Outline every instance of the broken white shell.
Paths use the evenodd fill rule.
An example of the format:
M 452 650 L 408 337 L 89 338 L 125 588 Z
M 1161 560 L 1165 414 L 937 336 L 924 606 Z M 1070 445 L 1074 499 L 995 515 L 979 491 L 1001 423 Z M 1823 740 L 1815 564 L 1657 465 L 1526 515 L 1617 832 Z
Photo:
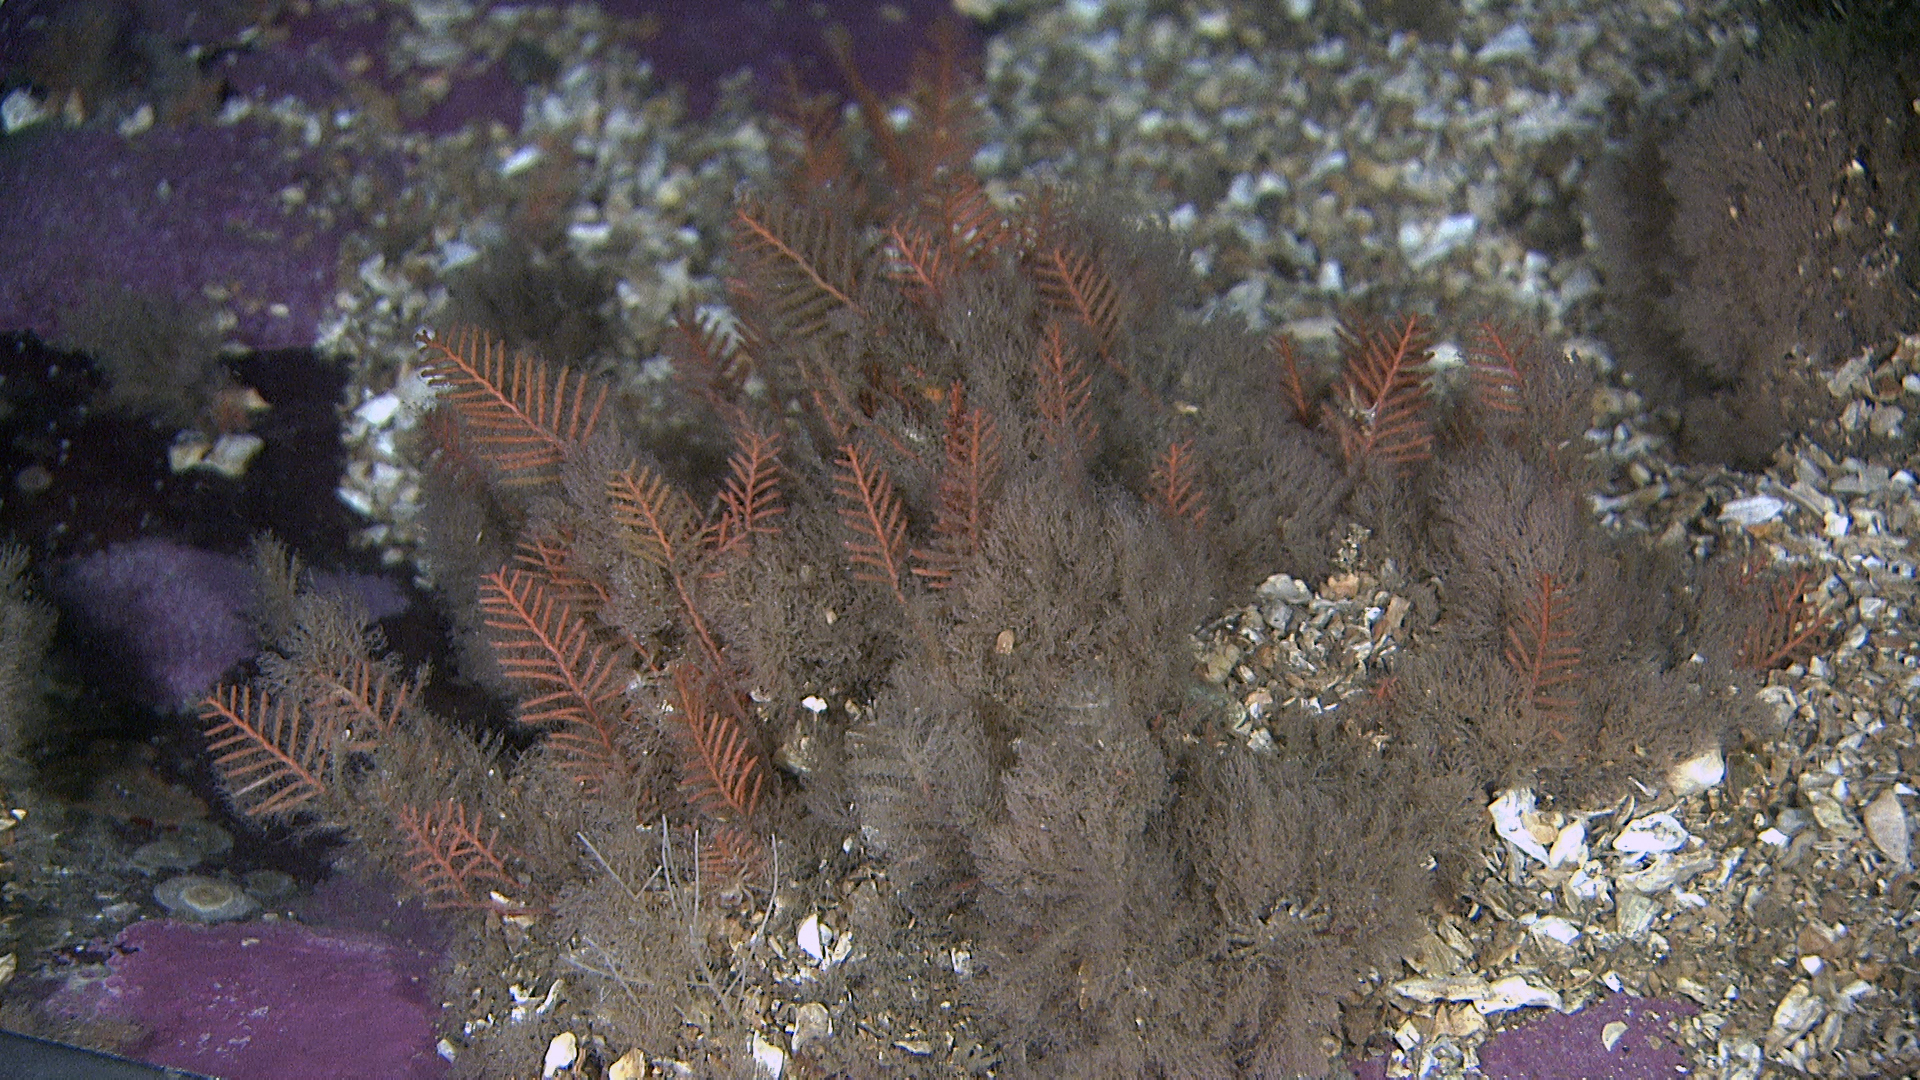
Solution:
M 1910 827 L 1903 807 L 1895 790 L 1889 787 L 1863 809 L 1862 817 L 1868 836 L 1883 855 L 1898 868 L 1904 868 L 1909 864 L 1910 850 Z
M 1615 850 L 1631 854 L 1644 854 L 1677 851 L 1689 841 L 1690 835 L 1670 813 L 1662 812 L 1637 819 L 1629 824 L 1611 843 Z
M 1536 799 L 1532 790 L 1522 788 L 1503 791 L 1487 808 L 1493 820 L 1496 833 L 1542 864 L 1549 863 L 1549 852 L 1526 828 L 1524 816 L 1534 811 Z
M 544 1078 L 552 1078 L 564 1070 L 571 1068 L 578 1056 L 578 1040 L 574 1033 L 567 1031 L 556 1035 L 550 1042 L 545 1053 L 542 1074 Z
M 1719 748 L 1715 747 L 1704 753 L 1676 764 L 1668 773 L 1668 783 L 1675 796 L 1683 798 L 1717 787 L 1725 778 L 1726 770 L 1724 759 Z

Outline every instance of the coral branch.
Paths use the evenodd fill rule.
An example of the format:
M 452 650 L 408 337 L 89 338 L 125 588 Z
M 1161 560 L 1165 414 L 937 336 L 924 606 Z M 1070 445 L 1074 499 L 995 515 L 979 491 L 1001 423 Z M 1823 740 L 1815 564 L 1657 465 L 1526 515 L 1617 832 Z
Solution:
M 827 210 L 796 207 L 780 209 L 750 198 L 739 203 L 734 214 L 734 249 L 742 274 L 734 283 L 736 291 L 758 302 L 777 321 L 779 331 L 803 337 L 825 333 L 830 315 L 839 310 L 861 310 L 858 301 L 860 262 L 854 241 Z
M 496 829 L 482 835 L 471 821 L 464 806 L 452 799 L 422 812 L 409 803 L 399 806 L 395 821 L 408 846 L 405 875 L 424 896 L 429 908 L 483 908 L 520 910 L 519 904 L 485 896 L 488 891 L 498 898 L 500 890 L 520 887 L 508 872 Z
M 851 535 L 842 542 L 854 565 L 856 579 L 886 583 L 902 604 L 907 600 L 900 581 L 906 553 L 906 520 L 890 478 L 882 467 L 855 443 L 844 443 L 834 480 L 836 494 L 841 498 L 840 515 Z
M 766 776 L 760 757 L 743 732 L 741 721 L 731 710 L 714 706 L 709 677 L 690 664 L 679 664 L 675 669 L 674 730 L 683 749 L 681 792 L 689 804 L 719 821 L 740 821 L 752 816 L 758 807 Z
M 1736 652 L 1735 663 L 1750 670 L 1765 672 L 1807 661 L 1824 644 L 1833 624 L 1833 619 L 1814 598 L 1816 576 L 1811 570 L 1801 570 L 1791 574 L 1773 575 L 1768 583 L 1760 621 L 1749 627 Z M 1761 575 L 1750 567 L 1745 567 L 1740 578 L 1741 586 L 1753 588 Z
M 1152 473 L 1149 499 L 1169 516 L 1196 527 L 1204 522 L 1208 513 L 1208 507 L 1198 480 L 1198 465 L 1192 451 L 1192 440 L 1171 443 L 1157 460 Z
M 916 565 L 911 571 L 934 588 L 946 588 L 952 577 L 972 561 L 985 530 L 990 493 L 999 473 L 999 435 L 994 422 L 981 408 L 966 408 L 964 387 L 956 382 L 949 391 L 949 412 L 944 443 L 945 463 L 937 481 L 938 505 L 932 545 L 912 552 Z
M 465 422 L 477 450 L 510 482 L 536 482 L 590 436 L 597 423 L 608 390 L 603 383 L 596 387 L 585 373 L 574 373 L 564 366 L 555 371 L 534 357 L 521 353 L 509 361 L 503 344 L 471 330 L 456 330 L 445 342 L 424 331 L 416 339 L 425 360 L 423 374 L 434 383 L 448 388 L 448 400 Z
M 736 447 L 729 459 L 729 476 L 719 495 L 721 513 L 714 534 L 713 547 L 716 552 L 728 552 L 743 547 L 756 535 L 769 536 L 777 534 L 779 530 L 773 519 L 786 511 L 781 503 L 779 483 L 781 467 L 778 456 L 782 445 L 778 435 L 762 431 L 741 415 L 732 424 Z
M 1075 350 L 1071 348 L 1057 322 L 1048 321 L 1040 354 L 1036 360 L 1036 408 L 1042 420 L 1049 446 L 1083 458 L 1089 451 L 1098 435 L 1098 426 L 1091 416 L 1091 379 Z
M 1541 712 L 1555 715 L 1569 713 L 1573 703 L 1568 699 L 1548 693 L 1577 679 L 1582 649 L 1566 643 L 1573 637 L 1573 630 L 1566 625 L 1569 600 L 1565 585 L 1543 571 L 1539 576 L 1537 594 L 1508 629 L 1507 662 L 1520 677 L 1523 699 Z
M 616 737 L 624 718 L 622 695 L 627 667 L 624 653 L 593 644 L 586 622 L 573 614 L 567 604 L 549 595 L 548 584 L 535 574 L 517 569 L 492 572 L 481 579 L 480 604 L 496 658 L 506 676 L 527 685 L 532 692 L 521 701 L 516 716 L 521 723 L 559 725 L 550 737 L 567 758 L 569 773 L 589 787 L 598 786 L 600 777 L 620 777 L 625 770 Z
M 1341 389 L 1342 409 L 1328 409 L 1329 422 L 1334 428 L 1348 463 L 1369 459 L 1401 464 L 1427 458 L 1433 440 L 1425 418 L 1426 388 L 1419 369 L 1430 357 L 1425 333 L 1418 319 L 1410 316 L 1398 332 L 1381 332 L 1358 326 L 1346 327 L 1345 370 Z
M 256 819 L 287 815 L 325 793 L 328 785 L 320 778 L 330 770 L 335 733 L 320 721 L 303 713 L 296 704 L 244 686 L 228 686 L 201 702 L 201 718 L 209 724 L 206 733 L 213 759 L 236 806 Z
M 663 569 L 674 567 L 693 554 L 705 538 L 706 529 L 699 523 L 692 501 L 681 491 L 668 483 L 648 466 L 624 469 L 609 480 L 607 489 L 615 520 L 626 532 L 629 547 L 640 559 Z
M 1113 349 L 1118 337 L 1120 324 L 1120 293 L 1112 278 L 1090 257 L 1058 243 L 1049 243 L 1030 255 L 1030 270 L 1037 289 L 1050 306 L 1081 321 L 1092 331 L 1103 359 L 1113 364 Z

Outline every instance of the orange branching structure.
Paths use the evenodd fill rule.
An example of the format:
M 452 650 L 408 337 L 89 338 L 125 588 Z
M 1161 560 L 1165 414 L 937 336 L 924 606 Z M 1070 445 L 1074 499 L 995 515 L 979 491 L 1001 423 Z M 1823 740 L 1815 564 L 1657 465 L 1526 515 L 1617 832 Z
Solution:
M 1092 380 L 1077 352 L 1067 340 L 1058 323 L 1049 321 L 1035 365 L 1037 389 L 1036 404 L 1048 443 L 1053 449 L 1084 458 L 1090 451 L 1099 433 L 1097 421 L 1093 419 L 1091 407 Z
M 423 333 L 419 338 L 425 378 L 445 388 L 450 401 L 480 453 L 511 482 L 537 482 L 543 472 L 559 465 L 571 448 L 590 438 L 605 401 L 607 388 L 585 374 L 562 367 L 556 371 L 524 352 L 508 359 L 505 346 L 476 331 L 459 331 L 444 341 Z
M 932 544 L 910 552 L 915 564 L 911 572 L 936 589 L 949 587 L 954 576 L 971 563 L 985 530 L 1000 468 L 999 432 L 993 420 L 983 409 L 966 407 L 964 388 L 956 382 L 949 391 L 949 408 L 944 445 L 945 461 L 938 479 L 938 504 Z
M 368 639 L 355 633 L 328 633 L 323 625 L 319 633 L 308 627 L 281 653 L 267 653 L 262 662 L 272 687 L 225 686 L 201 702 L 201 714 L 214 764 L 236 809 L 260 821 L 283 821 L 301 817 L 330 828 L 344 828 L 377 845 L 387 838 L 367 835 L 368 829 L 383 828 L 406 849 L 396 867 L 433 906 L 527 911 L 532 890 L 508 869 L 516 855 L 491 830 L 483 835 L 471 823 L 469 808 L 451 797 L 426 805 L 392 792 L 359 800 L 349 791 L 362 776 L 381 774 L 383 754 L 413 762 L 434 757 L 420 739 L 413 684 L 365 654 Z
M 1508 628 L 1505 658 L 1520 680 L 1520 699 L 1549 718 L 1565 718 L 1576 704 L 1562 692 L 1578 679 L 1582 648 L 1572 643 L 1576 633 L 1568 624 L 1569 599 L 1567 586 L 1550 573 L 1539 573 L 1536 590 Z
M 1805 662 L 1823 645 L 1832 629 L 1834 617 L 1819 604 L 1816 573 L 1807 569 L 1767 575 L 1750 563 L 1742 566 L 1736 585 L 1746 590 L 1763 589 L 1760 619 L 1749 626 L 1736 651 L 1736 664 L 1753 671 L 1766 672 Z
M 330 770 L 335 748 L 334 731 L 289 701 L 245 687 L 227 687 L 206 699 L 200 706 L 211 753 L 235 804 L 252 816 L 265 819 L 286 815 L 302 808 L 327 791 L 326 775 Z
M 518 889 L 519 883 L 510 875 L 496 828 L 482 833 L 461 803 L 450 798 L 423 811 L 409 805 L 400 807 L 396 826 L 407 847 L 407 874 L 426 898 L 428 906 L 438 908 L 483 908 L 512 912 L 519 906 L 498 891 Z
M 684 491 L 644 464 L 615 469 L 605 480 L 606 507 L 612 527 L 638 562 L 659 573 L 691 651 L 669 662 L 674 688 L 660 706 L 678 724 L 676 738 L 687 808 L 703 814 L 724 806 L 728 828 L 742 828 L 757 810 L 766 778 L 761 749 L 746 736 L 745 694 L 728 685 L 732 668 L 700 598 L 701 581 L 727 573 L 726 556 L 742 554 L 757 536 L 776 536 L 783 507 L 779 487 L 779 438 L 737 415 L 728 475 L 709 512 L 702 514 Z M 606 583 L 576 569 L 564 541 L 551 535 L 523 543 L 521 564 L 484 575 L 478 596 L 490 642 L 504 675 L 522 689 L 517 716 L 521 722 L 548 728 L 548 741 L 567 773 L 586 790 L 608 794 L 624 791 L 639 768 L 628 748 L 634 726 L 629 686 L 653 669 L 654 652 L 631 649 L 601 614 L 613 602 Z M 519 399 L 548 380 L 535 371 L 518 375 L 510 385 L 473 387 L 448 399 L 470 429 L 496 414 L 532 417 L 531 428 L 554 416 Z M 558 448 L 559 465 L 581 449 L 591 427 L 548 423 L 532 437 Z M 459 354 L 443 362 L 483 380 L 502 367 L 465 361 Z M 477 452 L 512 457 L 518 450 L 479 438 Z M 731 848 L 745 852 L 750 845 L 736 839 Z M 578 611 L 568 596 L 585 601 Z
M 1433 439 L 1426 417 L 1427 394 L 1423 366 L 1432 358 L 1426 332 L 1419 319 L 1409 316 L 1397 331 L 1380 330 L 1352 324 L 1344 329 L 1346 341 L 1344 373 L 1338 388 L 1338 403 L 1328 409 L 1327 420 L 1337 435 L 1343 454 L 1350 463 L 1371 460 L 1402 464 L 1423 459 L 1430 455 Z
M 903 604 L 907 600 L 902 585 L 907 552 L 906 519 L 887 472 L 879 467 L 872 455 L 854 443 L 843 444 L 833 483 L 841 502 L 840 513 L 848 534 L 843 543 L 859 580 L 884 583 Z
M 1195 458 L 1191 439 L 1170 444 L 1157 459 L 1151 478 L 1150 500 L 1169 516 L 1197 526 L 1205 521 L 1208 511 L 1199 477 L 1199 465 Z
M 480 588 L 480 605 L 497 661 L 510 680 L 525 688 L 515 717 L 522 723 L 552 728 L 549 739 L 563 748 L 568 770 L 586 789 L 598 789 L 618 780 L 624 770 L 618 740 L 626 719 L 623 690 L 632 663 L 622 651 L 595 644 L 589 625 L 564 602 L 549 594 L 548 584 L 535 573 L 519 569 L 503 569 L 484 576 Z

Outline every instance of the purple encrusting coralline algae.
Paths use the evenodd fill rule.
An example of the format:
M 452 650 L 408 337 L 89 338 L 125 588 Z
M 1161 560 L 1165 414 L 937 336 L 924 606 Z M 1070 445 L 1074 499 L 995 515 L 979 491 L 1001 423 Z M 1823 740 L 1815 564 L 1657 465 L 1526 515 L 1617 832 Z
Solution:
M 1617 993 L 1595 1001 L 1570 1014 L 1547 1013 L 1490 1036 L 1478 1050 L 1480 1074 L 1492 1080 L 1662 1080 L 1687 1073 L 1688 1057 L 1674 1035 L 1675 1020 L 1699 1012 L 1697 1007 L 1686 1001 L 1648 999 Z M 1370 1059 L 1353 1070 L 1361 1080 L 1382 1080 L 1386 1075 L 1385 1059 Z M 1610 1025 L 1622 1025 L 1610 1033 Z
M 282 192 L 298 189 L 312 167 L 286 151 L 284 138 L 257 123 L 157 127 L 129 139 L 109 130 L 72 130 L 45 123 L 8 138 L 8 152 L 0 154 L 0 248 L 10 255 L 0 267 L 0 327 L 56 337 L 74 329 L 62 323 L 99 291 L 131 286 L 182 303 L 203 302 L 210 289 L 220 293 L 237 318 L 233 337 L 257 349 L 309 346 L 336 288 L 337 234 L 307 214 L 289 210 Z
M 132 1022 L 145 1033 L 126 1053 L 145 1062 L 215 1076 L 273 1080 L 433 1080 L 446 1074 L 446 1064 L 436 1052 L 431 954 L 402 939 L 356 930 L 316 930 L 291 922 L 259 922 L 206 926 L 163 920 L 136 922 L 120 935 L 107 978 L 64 988 L 49 1004 L 54 1011 L 81 1018 Z
M 246 613 L 253 602 L 254 578 L 246 561 L 158 539 L 143 539 L 114 545 L 70 564 L 57 579 L 55 593 L 63 609 L 77 617 L 78 625 L 94 640 L 128 665 L 120 677 L 132 685 L 120 687 L 145 702 L 163 708 L 189 706 L 206 694 L 227 670 L 260 650 Z M 374 620 L 395 614 L 408 606 L 403 592 L 390 580 L 366 575 L 315 574 L 319 587 L 352 593 Z

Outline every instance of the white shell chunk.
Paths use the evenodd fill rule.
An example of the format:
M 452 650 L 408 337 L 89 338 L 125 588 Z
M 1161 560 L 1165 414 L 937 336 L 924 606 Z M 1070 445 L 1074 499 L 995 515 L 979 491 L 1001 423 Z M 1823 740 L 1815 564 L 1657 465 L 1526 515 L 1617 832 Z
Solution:
M 825 1004 L 813 1002 L 799 1005 L 795 1011 L 794 1029 L 791 1041 L 793 1052 L 798 1053 L 809 1046 L 824 1042 L 832 1036 L 831 1016 Z
M 1677 764 L 1668 772 L 1668 783 L 1675 796 L 1682 798 L 1712 789 L 1720 785 L 1726 776 L 1725 761 L 1718 747 Z
M 1549 862 L 1549 852 L 1526 828 L 1524 817 L 1535 809 L 1536 797 L 1530 789 L 1510 789 L 1502 792 L 1489 806 L 1489 813 L 1493 820 L 1496 833 L 1544 865 Z
M 1613 841 L 1612 846 L 1619 851 L 1632 854 L 1646 854 L 1676 851 L 1683 847 L 1691 837 L 1670 813 L 1662 812 L 1637 819 L 1629 824 Z
M 1903 807 L 1895 790 L 1889 787 L 1863 809 L 1862 817 L 1868 836 L 1883 855 L 1897 867 L 1903 868 L 1909 865 L 1911 836 L 1910 826 Z
M 371 427 L 379 428 L 387 426 L 402 408 L 399 396 L 390 392 L 370 398 L 355 409 L 355 417 Z
M 1493 982 L 1486 997 L 1474 1003 L 1477 1010 L 1483 1014 L 1508 1011 L 1519 1008 L 1532 1007 L 1550 1008 L 1558 1012 L 1565 1012 L 1561 996 L 1555 991 L 1531 986 L 1517 975 Z
M 1794 984 L 1775 1009 L 1771 1031 L 1765 1037 L 1771 1054 L 1788 1045 L 1818 1022 L 1828 1009 L 1824 1000 L 1813 992 L 1809 983 L 1802 982 Z
M 1750 528 L 1775 519 L 1787 509 L 1788 505 L 1785 501 L 1768 495 L 1756 495 L 1730 502 L 1724 505 L 1719 516 L 1721 521 Z
M 1628 1025 L 1620 1021 L 1613 1021 L 1603 1026 L 1601 1037 L 1604 1048 L 1609 1052 L 1613 1051 L 1628 1029 Z
M 1675 886 L 1685 884 L 1712 867 L 1717 860 L 1712 852 L 1702 851 L 1684 855 L 1659 855 L 1644 869 L 1619 875 L 1615 880 L 1619 888 L 1649 896 L 1657 894 Z
M 1482 1015 L 1525 1007 L 1546 1007 L 1564 1011 L 1561 997 L 1553 991 L 1530 986 L 1519 976 L 1509 977 L 1490 984 L 1480 977 L 1467 975 L 1438 978 L 1416 978 L 1394 983 L 1390 989 L 1416 1002 L 1457 1001 L 1470 1002 Z
M 1531 932 L 1564 945 L 1570 944 L 1580 936 L 1583 931 L 1567 919 L 1557 916 L 1546 916 L 1535 921 L 1530 928 Z
M 1552 867 L 1578 866 L 1585 862 L 1588 853 L 1585 822 L 1576 820 L 1561 829 L 1548 855 L 1547 864 Z
M 788 1058 L 786 1051 L 756 1032 L 751 1041 L 751 1053 L 758 1073 L 770 1080 L 781 1080 Z
M 578 1058 L 578 1040 L 574 1033 L 567 1031 L 556 1035 L 550 1042 L 546 1050 L 543 1063 L 543 1077 L 550 1078 L 571 1067 Z
M 816 965 L 822 964 L 827 956 L 826 945 L 817 915 L 810 914 L 799 926 L 796 935 L 797 943 L 802 951 L 808 955 Z

